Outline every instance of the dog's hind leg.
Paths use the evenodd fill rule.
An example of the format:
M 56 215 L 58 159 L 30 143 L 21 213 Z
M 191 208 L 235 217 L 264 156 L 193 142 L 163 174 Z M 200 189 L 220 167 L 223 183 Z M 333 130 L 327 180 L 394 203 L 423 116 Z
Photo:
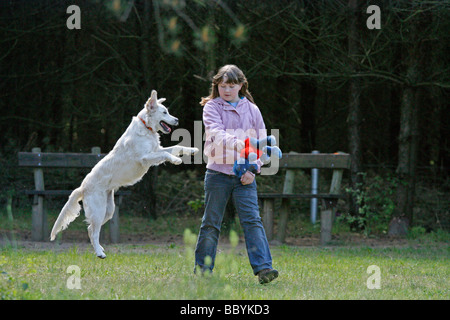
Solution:
M 102 259 L 106 257 L 103 247 L 100 245 L 99 241 L 101 226 L 101 222 L 99 221 L 92 221 L 88 228 L 89 238 L 90 236 L 91 243 L 97 256 Z
M 114 214 L 115 210 L 114 194 L 114 190 L 110 190 L 112 191 L 107 191 L 107 195 L 106 214 L 103 223 L 104 224 L 112 218 Z
M 97 256 L 102 259 L 106 257 L 103 247 L 100 245 L 99 240 L 101 227 L 105 218 L 106 212 L 106 193 L 97 193 L 94 195 L 87 195 L 83 200 L 83 204 L 86 216 L 86 219 L 89 224 L 88 231 L 91 243 Z
M 97 256 L 98 257 L 102 259 L 106 258 L 103 247 L 101 246 L 99 242 L 99 238 L 101 226 L 100 226 L 96 224 L 90 224 L 88 228 L 89 238 L 90 236 L 91 244 L 93 245 L 95 252 Z

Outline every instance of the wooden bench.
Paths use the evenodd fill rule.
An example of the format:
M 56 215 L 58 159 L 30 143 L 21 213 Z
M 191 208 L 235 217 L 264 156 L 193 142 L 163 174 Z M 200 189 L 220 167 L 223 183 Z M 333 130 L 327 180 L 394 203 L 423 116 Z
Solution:
M 350 158 L 349 154 L 342 153 L 328 154 L 308 154 L 291 152 L 287 154 L 284 154 L 279 163 L 279 168 L 286 170 L 284 182 L 283 191 L 279 193 L 258 193 L 258 197 L 262 202 L 263 222 L 268 240 L 273 240 L 273 223 L 274 203 L 275 199 L 282 199 L 278 229 L 277 240 L 282 244 L 285 239 L 288 215 L 290 210 L 290 199 L 321 199 L 322 201 L 320 216 L 321 228 L 321 244 L 325 246 L 331 239 L 331 232 L 332 222 L 338 200 L 347 198 L 347 195 L 340 192 L 340 188 L 344 169 L 350 169 Z M 308 193 L 295 193 L 294 184 L 295 171 L 301 169 L 332 169 L 333 173 L 330 186 L 328 193 L 320 193 L 316 194 Z
M 29 196 L 33 196 L 32 211 L 32 224 L 31 237 L 33 241 L 49 241 L 49 228 L 46 215 L 44 208 L 44 198 L 52 196 L 69 196 L 73 190 L 45 190 L 43 168 L 92 168 L 107 154 L 100 154 L 100 147 L 93 147 L 90 153 L 42 153 L 40 148 L 33 148 L 31 152 L 18 152 L 18 158 L 19 166 L 33 168 L 35 190 L 24 190 L 23 192 Z M 113 244 L 119 242 L 119 207 L 122 201 L 123 196 L 131 194 L 131 191 L 119 191 L 115 193 L 115 212 L 113 217 L 110 221 L 110 240 Z

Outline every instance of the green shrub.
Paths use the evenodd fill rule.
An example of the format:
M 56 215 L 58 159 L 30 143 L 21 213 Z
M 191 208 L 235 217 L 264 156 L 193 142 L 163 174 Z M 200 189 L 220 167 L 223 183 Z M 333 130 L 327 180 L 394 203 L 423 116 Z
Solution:
M 373 233 L 386 233 L 393 213 L 395 209 L 395 193 L 400 180 L 392 175 L 382 176 L 378 175 L 368 178 L 367 173 L 361 173 L 363 181 L 356 189 L 346 188 L 346 191 L 356 198 L 359 208 L 358 215 L 354 216 L 347 214 L 341 215 L 340 220 L 352 224 L 356 222 L 359 227 L 364 230 L 365 235 Z

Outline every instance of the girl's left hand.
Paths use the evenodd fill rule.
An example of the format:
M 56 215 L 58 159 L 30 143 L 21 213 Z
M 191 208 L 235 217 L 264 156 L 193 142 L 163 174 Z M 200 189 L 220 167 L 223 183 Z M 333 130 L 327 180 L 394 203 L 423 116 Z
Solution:
M 247 185 L 253 183 L 255 176 L 252 172 L 248 171 L 243 175 L 241 176 L 241 180 L 240 180 L 243 185 Z

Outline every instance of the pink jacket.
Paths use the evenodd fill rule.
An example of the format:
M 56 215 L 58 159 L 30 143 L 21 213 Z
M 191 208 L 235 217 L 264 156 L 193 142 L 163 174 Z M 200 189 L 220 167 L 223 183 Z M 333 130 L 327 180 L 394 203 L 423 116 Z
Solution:
M 203 121 L 205 128 L 206 138 L 204 148 L 204 154 L 208 157 L 207 168 L 227 174 L 232 175 L 234 174 L 232 170 L 234 161 L 238 159 L 240 150 L 236 150 L 237 139 L 244 141 L 247 137 L 253 137 L 260 139 L 267 137 L 265 125 L 259 108 L 245 97 L 240 100 L 235 108 L 223 99 L 219 97 L 207 102 L 203 109 Z M 258 172 L 262 163 L 258 159 Z

